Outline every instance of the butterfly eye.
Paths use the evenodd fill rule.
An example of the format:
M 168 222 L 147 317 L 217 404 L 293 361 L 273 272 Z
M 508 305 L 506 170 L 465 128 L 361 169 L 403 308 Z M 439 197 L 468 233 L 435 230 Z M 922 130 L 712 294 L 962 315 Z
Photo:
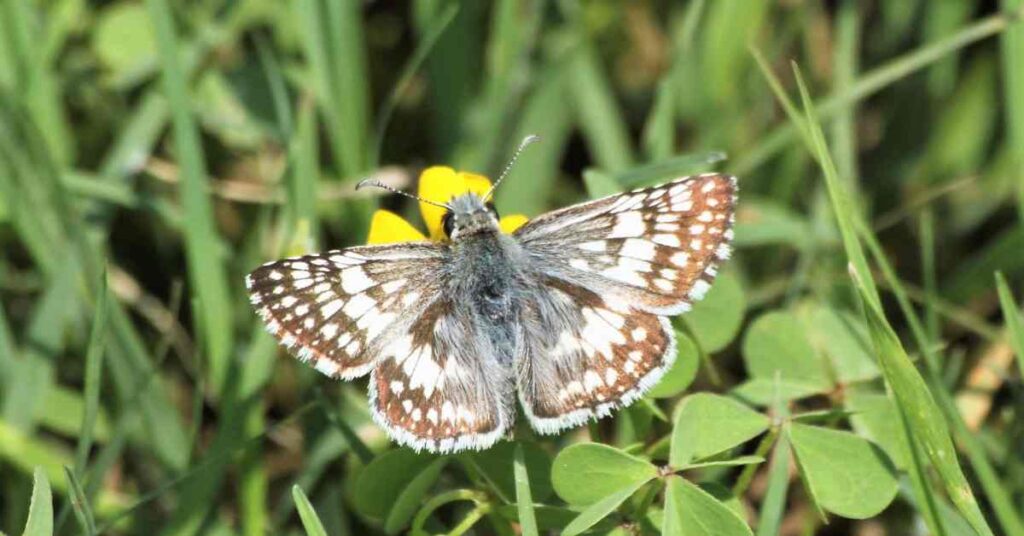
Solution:
M 443 215 L 442 220 L 442 229 L 446 237 L 450 238 L 453 230 L 454 224 L 454 218 L 452 212 L 448 211 Z
M 499 218 L 499 215 L 494 204 L 490 202 L 487 202 L 485 206 L 488 211 L 492 214 L 493 214 L 495 218 Z

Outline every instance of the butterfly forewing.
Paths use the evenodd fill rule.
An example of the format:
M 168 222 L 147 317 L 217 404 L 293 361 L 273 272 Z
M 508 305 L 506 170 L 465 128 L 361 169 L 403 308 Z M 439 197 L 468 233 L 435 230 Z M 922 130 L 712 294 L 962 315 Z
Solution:
M 438 274 L 443 258 L 439 246 L 425 243 L 394 246 L 368 246 L 286 259 L 266 264 L 249 274 L 246 280 L 251 302 L 271 333 L 302 360 L 311 362 L 316 369 L 329 376 L 353 379 L 370 371 L 377 356 L 377 348 L 387 333 L 411 322 L 439 291 L 441 282 Z
M 728 257 L 733 223 L 736 186 L 734 177 L 716 174 L 683 178 L 660 186 L 637 190 L 552 212 L 528 223 L 516 233 L 526 248 L 553 271 L 565 277 L 608 287 L 645 309 L 661 314 L 677 314 L 685 311 L 709 289 L 717 270 L 717 262 Z

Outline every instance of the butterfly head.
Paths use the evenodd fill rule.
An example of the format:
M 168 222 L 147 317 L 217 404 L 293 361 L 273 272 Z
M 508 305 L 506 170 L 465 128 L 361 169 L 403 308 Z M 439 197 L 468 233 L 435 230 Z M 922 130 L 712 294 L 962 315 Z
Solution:
M 474 193 L 468 193 L 454 198 L 447 204 L 447 209 L 442 218 L 442 228 L 446 236 L 451 240 L 456 240 L 462 237 L 485 232 L 499 232 L 499 217 L 494 205 Z

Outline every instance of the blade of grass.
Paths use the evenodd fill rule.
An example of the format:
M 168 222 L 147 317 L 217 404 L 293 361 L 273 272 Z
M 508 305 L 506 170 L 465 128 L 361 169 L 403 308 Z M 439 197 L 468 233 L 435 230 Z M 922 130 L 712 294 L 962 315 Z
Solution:
M 860 47 L 860 23 L 858 9 L 858 3 L 854 0 L 845 0 L 840 3 L 836 17 L 836 44 L 834 54 L 833 88 L 835 93 L 841 94 L 849 91 L 856 78 L 858 67 L 858 54 Z M 857 143 L 855 121 L 857 109 L 855 100 L 837 110 L 836 118 L 832 126 L 832 137 L 838 174 L 853 192 L 856 184 L 857 170 L 856 166 L 857 156 Z
M 925 357 L 925 378 L 934 399 L 970 462 L 1004 532 L 1014 536 L 1024 536 L 1024 523 L 1019 515 L 1009 492 L 1004 485 L 978 438 L 966 425 L 950 393 L 946 390 L 942 380 L 942 369 L 934 349 L 939 345 L 938 339 L 929 339 L 925 328 L 916 314 L 904 289 L 876 237 L 867 228 L 865 222 L 859 221 L 861 235 L 894 294 L 913 335 L 919 351 Z M 965 517 L 974 524 L 969 514 L 964 512 Z M 954 497 L 954 504 L 960 506 Z
M 1003 32 L 1024 14 L 1024 7 L 1014 11 L 992 15 L 967 26 L 950 36 L 928 44 L 864 73 L 850 88 L 846 93 L 831 95 L 815 104 L 821 118 L 828 119 L 851 103 L 862 101 L 898 80 L 902 79 L 942 59 L 949 53 Z M 799 133 L 799 126 L 786 122 L 762 137 L 762 141 L 744 155 L 733 162 L 729 168 L 732 173 L 742 176 L 748 174 L 790 145 Z
M 294 501 L 305 531 L 308 536 L 328 536 L 312 505 L 300 486 L 294 485 L 292 488 L 292 495 Z
M 329 40 L 331 48 L 328 52 L 333 61 L 333 72 L 336 79 L 336 93 L 331 96 L 332 106 L 339 117 L 344 138 L 337 142 L 343 151 L 341 155 L 342 162 L 341 171 L 344 177 L 353 179 L 368 169 L 370 136 L 368 111 L 371 110 L 368 83 L 369 77 L 364 41 L 361 2 L 354 0 L 325 0 Z
M 567 66 L 573 83 L 568 85 L 568 91 L 573 100 L 573 107 L 576 120 L 581 128 L 594 160 L 603 171 L 613 172 L 627 169 L 636 161 L 629 139 L 626 123 L 615 100 L 611 84 L 588 37 L 577 9 L 571 7 L 569 2 L 560 2 L 564 12 L 573 23 L 575 30 L 570 39 L 570 58 Z
M 784 91 L 781 84 L 771 71 L 768 64 L 758 50 L 752 49 L 756 60 L 771 88 L 787 113 L 796 130 L 801 133 L 809 149 L 818 161 L 825 176 L 826 186 L 834 214 L 839 226 L 850 267 L 858 284 L 864 288 L 865 304 L 873 307 L 880 306 L 880 299 L 872 279 L 852 221 L 856 214 L 842 184 L 839 180 L 814 114 L 815 110 L 800 79 L 801 91 L 807 116 L 801 115 Z M 921 512 L 931 532 L 940 535 L 946 534 L 935 507 L 935 500 L 926 484 L 927 480 L 924 469 L 915 456 L 910 458 L 913 462 L 910 467 L 911 477 L 919 504 L 925 505 Z M 910 426 L 904 426 L 903 444 L 915 449 L 916 442 L 912 439 Z M 894 394 L 898 388 L 893 386 L 891 377 L 886 377 Z M 897 408 L 903 413 L 905 406 L 897 403 Z
M 995 276 L 998 294 L 1010 345 L 1013 349 L 1017 359 L 1019 374 L 1024 375 L 1024 325 L 1019 308 L 1015 302 L 1011 291 L 1002 273 L 996 272 Z
M 521 443 L 516 443 L 515 456 L 513 463 L 513 468 L 516 492 L 516 500 L 519 518 L 520 528 L 522 536 L 538 536 L 537 520 L 535 516 L 532 495 L 529 482 L 526 464 Z
M 410 83 L 441 37 L 459 12 L 459 5 L 455 3 L 448 3 L 435 17 L 432 21 L 426 24 L 415 50 L 403 68 L 393 88 L 382 105 L 378 113 L 372 149 L 371 167 L 376 167 L 380 164 L 381 153 L 387 130 L 394 111 L 401 97 L 407 89 Z
M 179 46 L 174 25 L 174 18 L 167 0 L 147 0 L 146 4 L 153 24 L 161 62 L 163 90 L 170 104 L 174 138 L 181 169 L 181 187 L 185 216 L 185 249 L 190 284 L 203 308 L 193 311 L 194 319 L 202 324 L 207 343 L 205 354 L 208 358 L 213 389 L 218 393 L 224 388 L 233 341 L 232 312 L 222 249 L 218 245 L 217 231 L 207 193 L 209 187 L 207 170 L 183 70 L 178 57 Z
M 82 489 L 73 471 L 70 467 L 64 466 L 64 472 L 70 492 L 70 498 L 76 517 L 83 532 L 87 536 L 93 536 L 97 534 L 95 523 L 95 519 L 87 498 Z
M 925 382 L 909 359 L 881 311 L 881 302 L 856 233 L 866 226 L 840 183 L 811 100 L 798 68 L 794 64 L 794 71 L 806 114 L 804 125 L 811 148 L 823 169 L 834 213 L 839 224 L 851 269 L 865 304 L 883 373 L 901 411 L 907 418 L 905 430 L 919 439 L 921 446 L 940 475 L 950 498 L 979 534 L 986 535 L 992 534 L 956 459 L 956 453 L 943 415 Z M 918 444 L 909 436 L 905 441 L 909 446 Z
M 565 105 L 568 78 L 565 57 L 553 59 L 545 70 L 528 98 L 512 143 L 516 143 L 527 135 L 534 134 L 541 136 L 541 141 L 533 145 L 523 153 L 496 194 L 498 208 L 506 207 L 529 216 L 536 214 L 548 208 L 548 198 L 558 176 L 562 153 L 570 133 L 571 118 Z
M 32 496 L 28 516 L 23 534 L 27 536 L 49 536 L 53 534 L 53 522 L 52 495 L 48 479 L 43 469 L 37 468 L 34 471 Z
M 108 298 L 106 273 L 104 273 L 100 282 L 96 305 L 94 309 L 94 319 L 87 346 L 85 367 L 84 392 L 85 409 L 84 409 L 75 460 L 74 474 L 83 475 L 87 463 L 93 440 L 96 421 L 99 405 L 99 397 L 102 378 L 103 356 L 105 349 L 105 340 L 107 336 L 107 302 Z
M 773 449 L 771 465 L 769 470 L 767 487 L 760 511 L 757 527 L 757 536 L 769 536 L 777 534 L 785 511 L 787 494 L 789 485 L 789 475 L 791 451 L 788 439 L 788 434 L 778 434 L 776 442 Z
M 1003 68 L 1001 73 L 1004 83 L 1004 99 L 1005 121 L 1008 131 L 1008 141 L 1014 162 L 1013 167 L 1017 172 L 1018 209 L 1020 218 L 1024 223 L 1024 174 L 1019 172 L 1024 169 L 1024 25 L 1018 23 L 1006 29 L 1001 38 L 1000 49 Z M 1000 5 L 1004 13 L 1013 13 L 1019 18 L 1024 5 L 1023 0 L 1001 0 Z
M 698 24 L 704 11 L 706 1 L 696 0 L 688 6 L 673 48 L 672 64 L 667 73 L 659 83 L 655 96 L 655 100 L 643 129 L 642 142 L 646 156 L 651 160 L 663 160 L 671 157 L 675 150 L 675 120 L 678 85 L 677 80 L 681 77 L 685 66 L 695 61 L 693 54 L 693 44 Z

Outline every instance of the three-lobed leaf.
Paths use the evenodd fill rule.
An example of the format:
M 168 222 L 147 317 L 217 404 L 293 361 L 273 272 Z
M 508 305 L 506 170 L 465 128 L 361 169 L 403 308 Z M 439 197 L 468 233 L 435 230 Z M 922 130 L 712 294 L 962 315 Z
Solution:
M 695 461 L 717 454 L 742 443 L 760 434 L 769 428 L 770 422 L 769 418 L 730 398 L 708 393 L 699 393 L 685 397 L 678 408 L 671 440 L 670 465 L 677 469 L 683 469 Z

